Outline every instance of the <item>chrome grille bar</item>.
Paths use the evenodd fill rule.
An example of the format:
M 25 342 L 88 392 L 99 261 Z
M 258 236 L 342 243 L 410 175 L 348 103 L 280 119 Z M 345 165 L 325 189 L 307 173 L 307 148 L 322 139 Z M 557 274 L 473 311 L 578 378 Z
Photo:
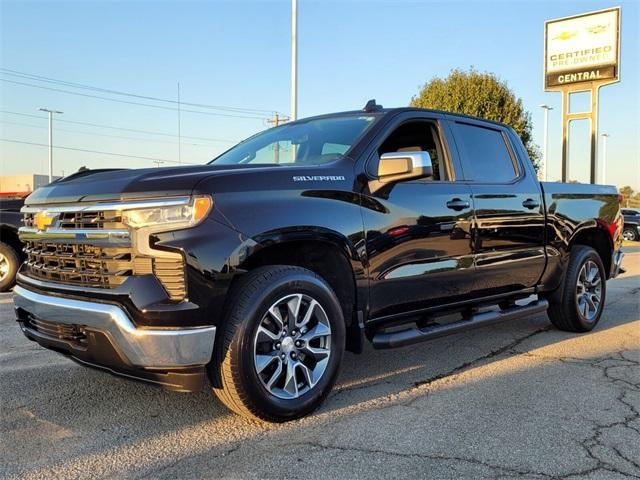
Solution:
M 49 228 L 46 230 L 39 230 L 34 227 L 25 227 L 19 228 L 19 234 L 22 241 L 38 241 L 61 242 L 73 244 L 92 244 L 121 246 L 125 247 L 131 245 L 130 232 L 125 229 L 112 229 L 108 230 L 90 229 L 77 229 Z
M 178 197 L 158 199 L 149 199 L 137 201 L 115 202 L 109 202 L 86 204 L 77 204 L 31 205 L 22 207 L 21 213 L 37 213 L 45 210 L 51 213 L 74 212 L 118 211 L 135 209 L 171 206 L 180 205 L 188 205 L 191 200 L 190 197 Z

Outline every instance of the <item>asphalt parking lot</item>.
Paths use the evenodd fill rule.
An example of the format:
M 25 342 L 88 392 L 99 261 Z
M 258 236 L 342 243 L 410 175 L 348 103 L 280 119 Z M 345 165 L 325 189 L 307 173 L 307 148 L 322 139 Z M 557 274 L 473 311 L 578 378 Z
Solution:
M 577 335 L 553 330 L 544 314 L 397 350 L 375 351 L 369 348 L 362 356 L 347 354 L 338 387 L 319 411 L 306 419 L 279 426 L 252 423 L 229 413 L 207 392 L 196 394 L 172 393 L 84 368 L 25 339 L 15 324 L 10 294 L 0 294 L 0 478 L 398 478 L 569 478 L 600 479 L 640 478 L 640 248 L 628 248 L 624 264 L 628 273 L 609 283 L 607 306 L 602 322 L 589 334 Z

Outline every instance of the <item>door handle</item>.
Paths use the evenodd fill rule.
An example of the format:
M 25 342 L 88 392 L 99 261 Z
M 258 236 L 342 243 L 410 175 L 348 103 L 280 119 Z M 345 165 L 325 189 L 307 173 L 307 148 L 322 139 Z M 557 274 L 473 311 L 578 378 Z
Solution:
M 523 207 L 530 209 L 534 209 L 539 207 L 540 205 L 541 204 L 537 201 L 533 199 L 530 198 L 522 202 Z
M 461 210 L 465 209 L 470 207 L 470 203 L 468 201 L 464 201 L 458 198 L 454 198 L 446 203 L 447 208 L 458 211 Z

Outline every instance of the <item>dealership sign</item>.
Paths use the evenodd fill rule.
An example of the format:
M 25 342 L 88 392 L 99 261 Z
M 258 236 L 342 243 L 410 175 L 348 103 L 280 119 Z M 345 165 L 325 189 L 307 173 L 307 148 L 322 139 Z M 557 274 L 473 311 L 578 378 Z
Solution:
M 611 83 L 618 81 L 619 69 L 620 8 L 613 8 L 565 18 L 547 21 L 545 25 L 545 58 L 544 73 L 545 89 L 556 90 L 560 87 L 588 82 Z
M 601 87 L 618 82 L 620 78 L 620 25 L 621 11 L 620 6 L 603 10 L 589 12 L 574 16 L 546 21 L 544 33 L 544 91 L 554 91 L 562 93 L 562 181 L 576 180 L 571 174 L 568 158 L 569 136 L 569 126 L 571 122 L 579 120 L 590 120 L 590 183 L 596 183 L 598 167 L 597 156 L 599 92 Z M 589 94 L 589 107 L 580 111 L 570 108 L 571 98 L 580 92 Z

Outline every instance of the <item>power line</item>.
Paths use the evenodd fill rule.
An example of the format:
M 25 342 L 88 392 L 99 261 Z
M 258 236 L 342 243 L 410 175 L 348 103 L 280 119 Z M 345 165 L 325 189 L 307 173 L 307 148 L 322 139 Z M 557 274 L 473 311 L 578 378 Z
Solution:
M 100 128 L 115 129 L 113 130 L 128 131 L 138 133 L 171 137 L 177 138 L 179 136 L 174 134 L 163 132 L 144 130 L 134 129 L 122 127 L 100 124 L 93 123 L 59 119 L 58 122 L 82 125 Z M 188 136 L 183 135 L 180 137 L 197 140 L 201 140 L 224 143 L 238 143 L 238 140 L 226 139 L 222 139 L 206 137 Z M 42 116 L 33 114 L 29 114 L 4 110 L 0 110 L 0 113 L 4 113 L 9 114 L 40 119 L 44 120 L 47 118 Z
M 137 137 L 104 134 L 93 132 L 86 132 L 77 130 L 60 128 L 54 129 L 57 131 L 81 134 L 87 135 L 121 139 L 157 143 L 170 144 L 175 145 L 173 141 L 165 140 L 152 139 Z M 46 129 L 47 127 L 39 125 L 35 125 L 24 123 L 7 121 L 5 120 L 0 120 L 0 123 L 42 129 Z M 187 143 L 187 145 L 196 146 L 200 146 L 212 148 L 212 145 L 208 145 L 195 143 Z
M 176 100 L 137 94 L 110 89 L 102 88 L 80 83 L 66 81 L 45 76 L 27 73 L 0 67 L 0 69 L 4 74 L 26 79 L 55 84 L 69 87 L 119 95 L 174 104 L 178 103 Z M 219 105 L 215 105 L 196 103 L 180 102 L 182 105 L 241 113 L 270 114 L 274 110 L 267 110 Z
M 177 111 L 177 108 L 143 103 L 116 99 L 94 95 L 60 89 L 56 88 L 37 85 L 0 78 L 0 81 L 13 84 L 63 93 L 73 95 L 120 103 L 173 111 Z M 210 116 L 218 116 L 225 117 L 264 120 L 264 116 L 250 115 L 240 115 L 199 111 L 180 108 L 181 112 L 186 112 Z
M 174 160 L 151 157 L 141 156 L 111 152 L 100 151 L 55 145 L 52 148 L 89 153 L 100 154 L 105 155 L 123 157 L 155 161 L 170 163 L 179 163 Z M 48 145 L 34 142 L 23 141 L 12 139 L 8 139 L 0 138 L 0 141 L 21 144 L 37 146 L 48 147 Z M 201 164 L 188 163 L 191 165 L 199 165 Z

